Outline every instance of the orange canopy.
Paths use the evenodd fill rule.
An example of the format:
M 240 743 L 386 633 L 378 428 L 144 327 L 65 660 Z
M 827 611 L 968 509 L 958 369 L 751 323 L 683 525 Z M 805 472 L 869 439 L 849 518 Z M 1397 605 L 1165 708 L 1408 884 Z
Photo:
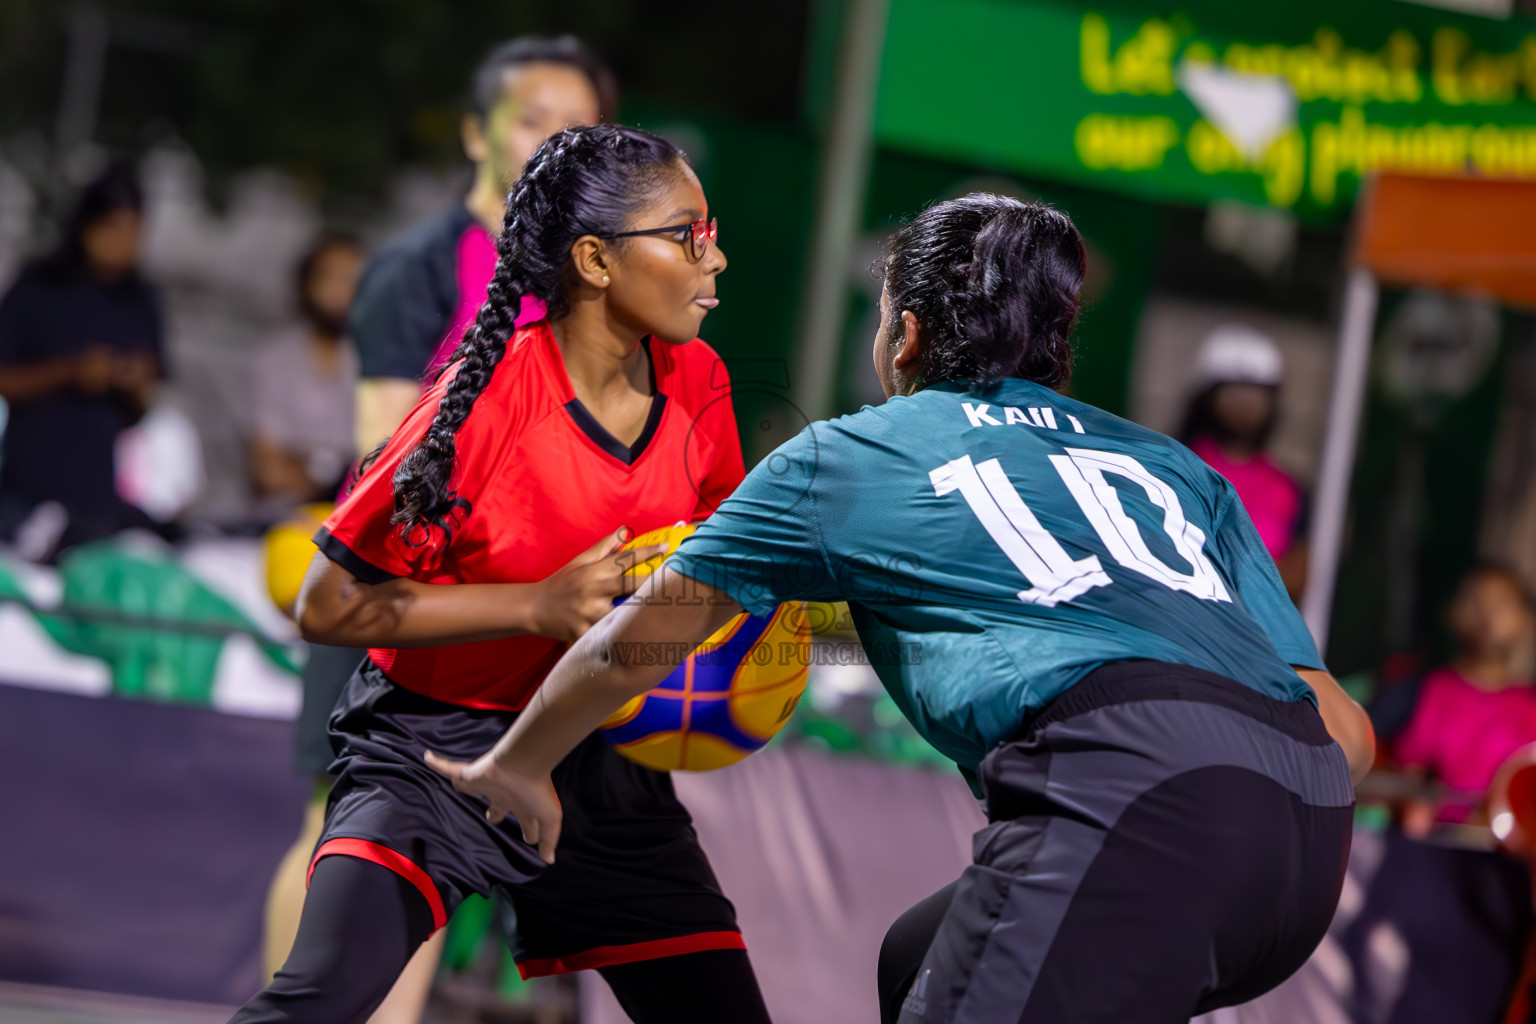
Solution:
M 1385 283 L 1485 293 L 1513 306 L 1536 307 L 1536 182 L 1467 177 L 1425 177 L 1382 172 L 1365 188 L 1357 215 L 1356 259 Z

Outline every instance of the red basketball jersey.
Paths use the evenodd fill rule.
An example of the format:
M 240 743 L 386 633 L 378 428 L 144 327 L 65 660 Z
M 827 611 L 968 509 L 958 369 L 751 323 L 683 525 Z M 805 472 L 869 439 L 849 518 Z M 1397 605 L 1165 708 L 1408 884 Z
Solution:
M 625 525 L 639 532 L 709 515 L 743 478 L 743 463 L 724 363 L 702 339 L 675 346 L 648 339 L 655 383 L 653 406 L 640 438 L 628 448 L 602 428 L 575 396 L 549 322 L 540 321 L 519 329 L 457 436 L 453 493 L 469 505 L 453 514 L 451 532 L 415 530 L 408 541 L 390 521 L 393 510 L 392 478 L 400 461 L 426 432 L 455 367 L 427 392 L 350 495 L 326 522 L 315 541 L 327 556 L 368 583 L 400 576 L 435 584 L 539 581 L 549 576 L 600 539 Z M 398 685 L 433 698 L 467 707 L 520 710 L 566 648 L 559 641 L 534 635 L 426 648 L 369 650 L 371 659 Z

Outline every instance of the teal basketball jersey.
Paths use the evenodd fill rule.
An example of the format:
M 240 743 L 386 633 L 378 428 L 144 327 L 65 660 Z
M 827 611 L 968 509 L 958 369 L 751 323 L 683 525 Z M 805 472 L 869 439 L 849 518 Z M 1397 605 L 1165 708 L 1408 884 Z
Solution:
M 1023 380 L 1007 380 L 980 390 L 942 384 L 841 418 L 812 425 L 770 455 L 675 554 L 672 568 L 726 592 L 750 612 L 765 616 L 785 600 L 847 601 L 867 654 L 885 687 L 922 735 L 970 772 L 991 748 L 1014 737 L 1030 715 L 1104 663 L 1143 658 L 1214 671 L 1285 702 L 1316 698 L 1292 667 L 1323 668 L 1318 652 L 1231 484 L 1187 449 L 1163 435 Z

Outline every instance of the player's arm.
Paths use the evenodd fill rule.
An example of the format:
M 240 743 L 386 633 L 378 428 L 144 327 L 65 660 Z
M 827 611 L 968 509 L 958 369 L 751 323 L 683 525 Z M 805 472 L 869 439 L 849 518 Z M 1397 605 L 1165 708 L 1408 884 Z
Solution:
M 428 753 L 429 764 L 453 780 L 456 790 L 488 800 L 487 819 L 495 823 L 510 815 L 520 822 L 525 840 L 538 846 L 541 857 L 552 864 L 562 813 L 549 776 L 561 760 L 621 705 L 655 687 L 694 649 L 743 609 L 731 597 L 665 566 L 650 578 L 645 588 L 584 635 L 558 663 L 509 730 L 489 752 L 471 763 L 455 762 Z
M 1353 781 L 1358 784 L 1372 766 L 1375 747 L 1374 732 L 1364 710 L 1344 692 L 1326 669 L 1309 631 L 1288 594 L 1275 565 L 1230 483 L 1220 482 L 1221 509 L 1216 518 L 1215 544 L 1233 573 L 1233 580 L 1248 612 L 1263 629 L 1277 651 L 1315 692 L 1325 727 L 1346 755 Z
M 754 469 L 715 515 L 698 528 L 633 597 L 576 643 L 553 669 L 506 735 L 485 756 L 464 764 L 429 755 L 429 764 L 452 780 L 459 791 L 488 800 L 487 818 L 495 823 L 512 814 L 521 825 L 525 840 L 538 846 L 541 857 L 552 862 L 562 814 L 550 780 L 550 771 L 612 712 L 660 683 L 688 654 L 744 608 L 763 616 L 786 600 L 835 600 L 843 596 L 824 551 L 815 515 L 818 451 L 823 467 L 833 464 L 831 448 L 808 428 Z
M 569 641 L 581 637 L 612 608 L 612 601 L 626 592 L 625 571 L 638 561 L 666 552 L 664 544 L 619 553 L 627 531 L 609 535 L 548 578 L 534 583 L 469 584 L 429 584 L 402 577 L 374 583 L 365 582 L 320 552 L 316 554 L 302 584 L 296 608 L 298 625 L 306 640 L 333 646 L 406 648 L 490 640 L 529 633 Z
M 1344 751 L 1349 764 L 1352 780 L 1357 786 L 1370 770 L 1375 760 L 1375 741 L 1374 730 L 1364 709 L 1345 693 L 1331 674 L 1324 671 L 1297 667 L 1296 671 L 1317 695 L 1319 710 L 1329 733 Z

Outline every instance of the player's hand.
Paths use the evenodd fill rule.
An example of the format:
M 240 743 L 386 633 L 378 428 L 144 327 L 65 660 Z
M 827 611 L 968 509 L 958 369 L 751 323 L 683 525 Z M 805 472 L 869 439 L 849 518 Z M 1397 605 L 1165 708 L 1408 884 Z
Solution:
M 461 762 L 444 758 L 429 751 L 425 755 L 426 764 L 449 779 L 458 792 L 487 800 L 489 805 L 485 813 L 488 823 L 499 824 L 510 815 L 520 825 L 524 841 L 537 848 L 539 855 L 546 863 L 553 864 L 563 816 L 562 808 L 549 775 L 529 776 L 501 767 L 490 752 L 471 762 Z
M 621 548 L 633 534 L 626 528 L 607 536 L 538 585 L 531 632 L 567 642 L 577 640 L 614 607 L 614 600 L 631 592 L 637 580 L 623 575 L 637 563 L 667 552 L 665 543 L 621 552 Z

